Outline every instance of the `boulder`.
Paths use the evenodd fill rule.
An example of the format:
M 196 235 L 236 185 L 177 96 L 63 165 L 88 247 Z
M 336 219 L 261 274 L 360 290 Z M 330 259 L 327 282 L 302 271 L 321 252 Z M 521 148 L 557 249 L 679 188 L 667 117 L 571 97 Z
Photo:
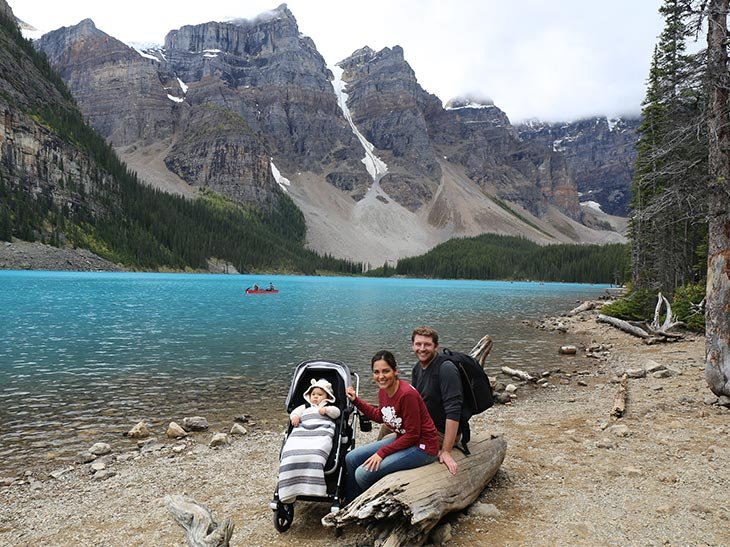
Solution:
M 93 455 L 98 456 L 109 454 L 111 451 L 111 447 L 108 443 L 96 443 L 89 449 L 89 453 Z
M 181 438 L 186 436 L 189 434 L 180 425 L 175 422 L 170 422 L 167 429 L 166 434 L 167 438 Z
M 217 433 L 213 435 L 213 436 L 209 444 L 209 448 L 214 448 L 222 446 L 229 444 L 229 436 L 224 433 Z
M 124 435 L 128 437 L 137 439 L 149 437 L 151 434 L 144 421 L 140 421 L 131 429 Z
M 183 429 L 188 432 L 193 431 L 204 431 L 209 428 L 209 424 L 206 418 L 198 416 L 188 417 L 183 418 Z

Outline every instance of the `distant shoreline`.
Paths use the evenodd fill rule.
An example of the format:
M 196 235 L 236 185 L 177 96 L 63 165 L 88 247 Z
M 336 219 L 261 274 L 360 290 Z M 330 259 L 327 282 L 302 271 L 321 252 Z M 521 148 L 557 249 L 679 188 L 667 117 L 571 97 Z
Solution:
M 115 272 L 130 271 L 125 267 L 102 258 L 86 249 L 68 249 L 55 247 L 41 243 L 15 240 L 11 242 L 0 242 L 0 270 L 38 270 L 61 271 L 106 271 Z
M 60 248 L 38 242 L 29 242 L 15 239 L 11 242 L 0 242 L 0 270 L 36 271 L 124 272 L 147 272 L 148 270 L 139 270 L 109 261 L 95 254 L 87 249 L 77 248 Z M 195 271 L 167 269 L 163 270 L 149 270 L 154 273 L 200 273 L 223 274 L 240 274 L 233 265 L 224 261 L 212 259 L 208 262 L 208 269 Z

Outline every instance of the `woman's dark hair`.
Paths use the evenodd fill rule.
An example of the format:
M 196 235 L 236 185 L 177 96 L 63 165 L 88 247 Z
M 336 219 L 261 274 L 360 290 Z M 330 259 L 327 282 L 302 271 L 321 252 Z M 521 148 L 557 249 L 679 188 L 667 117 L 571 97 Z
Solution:
M 396 360 L 392 352 L 385 350 L 381 350 L 374 354 L 371 360 L 371 371 L 373 368 L 375 362 L 379 360 L 384 360 L 395 372 L 397 369 L 397 365 Z

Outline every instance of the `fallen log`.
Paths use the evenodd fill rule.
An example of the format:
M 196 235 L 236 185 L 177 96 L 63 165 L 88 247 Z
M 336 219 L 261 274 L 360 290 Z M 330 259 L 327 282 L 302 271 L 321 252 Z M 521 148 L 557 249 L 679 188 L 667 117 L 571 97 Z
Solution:
M 633 325 L 626 321 L 613 317 L 601 314 L 599 314 L 597 318 L 597 322 L 607 323 L 613 326 L 640 338 L 645 339 L 651 338 L 651 335 L 641 328 L 637 326 Z
M 596 303 L 592 301 L 586 301 L 581 304 L 575 308 L 566 313 L 566 316 L 574 316 L 580 313 L 587 311 L 592 310 L 596 307 Z
M 619 388 L 615 396 L 611 414 L 612 417 L 619 418 L 623 416 L 625 412 L 628 387 L 628 377 L 625 372 L 620 379 Z
M 647 324 L 645 330 L 651 335 L 658 339 L 664 339 L 672 341 L 677 340 L 684 338 L 684 335 L 680 333 L 675 333 L 669 332 L 662 330 L 656 330 Z M 679 325 L 679 324 L 684 325 L 683 323 L 675 323 L 674 326 Z
M 338 528 L 355 523 L 366 526 L 374 541 L 380 538 L 382 547 L 395 547 L 403 545 L 421 545 L 427 540 L 429 533 L 442 517 L 448 513 L 466 508 L 474 502 L 497 472 L 506 454 L 507 443 L 502 436 L 483 433 L 474 436 L 469 444 L 471 453 L 468 457 L 455 451 L 454 455 L 459 467 L 456 476 L 451 475 L 443 464 L 436 462 L 424 467 L 394 473 L 384 477 L 356 499 L 339 511 L 325 516 L 322 521 L 323 525 Z
M 516 377 L 524 381 L 528 381 L 529 382 L 538 380 L 537 378 L 524 371 L 523 371 L 505 366 L 502 366 L 501 369 L 502 372 L 510 376 Z
M 168 510 L 179 524 L 184 528 L 186 540 L 189 547 L 228 547 L 233 532 L 234 526 L 230 518 L 226 518 L 222 524 L 218 525 L 213 519 L 212 514 L 208 508 L 187 497 L 179 495 L 171 495 L 164 498 Z

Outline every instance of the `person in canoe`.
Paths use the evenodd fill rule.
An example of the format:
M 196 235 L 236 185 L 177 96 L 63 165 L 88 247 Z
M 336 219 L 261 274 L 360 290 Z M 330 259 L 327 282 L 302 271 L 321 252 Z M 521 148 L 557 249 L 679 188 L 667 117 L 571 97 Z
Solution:
M 268 288 L 265 290 L 269 291 L 273 291 L 276 290 L 273 284 L 273 283 L 270 282 Z

